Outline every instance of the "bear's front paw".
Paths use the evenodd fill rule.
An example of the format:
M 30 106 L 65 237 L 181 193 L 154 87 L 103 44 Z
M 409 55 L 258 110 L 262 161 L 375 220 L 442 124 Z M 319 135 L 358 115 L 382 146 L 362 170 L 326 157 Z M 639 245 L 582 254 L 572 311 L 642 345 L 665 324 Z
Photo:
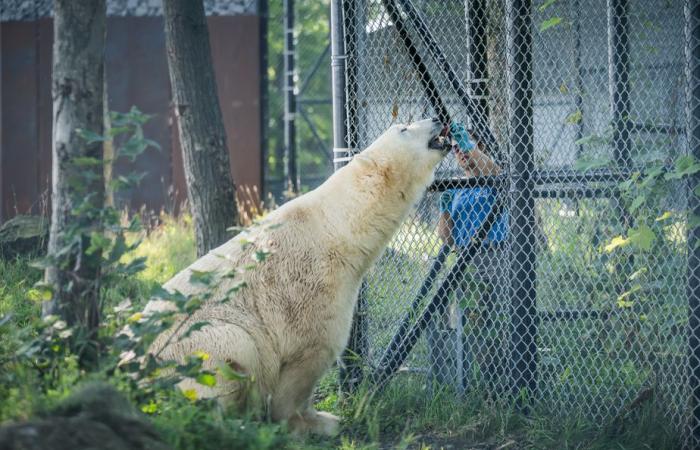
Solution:
M 312 433 L 328 436 L 334 436 L 338 434 L 340 429 L 340 418 L 328 412 L 316 412 L 315 417 L 312 421 L 311 428 Z
M 340 419 L 335 415 L 325 412 L 320 412 L 310 409 L 303 414 L 294 416 L 288 420 L 288 424 L 293 435 L 300 436 L 309 433 L 326 436 L 334 436 L 339 433 L 340 425 Z

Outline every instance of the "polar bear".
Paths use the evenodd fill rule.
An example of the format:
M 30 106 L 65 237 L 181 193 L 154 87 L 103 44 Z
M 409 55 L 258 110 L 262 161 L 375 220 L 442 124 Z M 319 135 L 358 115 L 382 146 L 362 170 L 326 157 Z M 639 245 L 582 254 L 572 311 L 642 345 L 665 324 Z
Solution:
M 178 318 L 170 329 L 157 337 L 149 351 L 166 360 L 180 360 L 198 351 L 209 355 L 203 365 L 213 370 L 223 363 L 240 373 L 249 375 L 259 399 L 263 399 L 272 421 L 286 421 L 293 431 L 331 435 L 337 433 L 338 417 L 313 410 L 310 400 L 315 384 L 343 350 L 349 337 L 353 313 L 362 278 L 432 180 L 435 168 L 450 148 L 447 130 L 437 119 L 427 119 L 407 125 L 394 125 L 344 167 L 336 172 L 318 188 L 291 201 L 269 214 L 263 223 L 245 232 L 246 245 L 237 237 L 211 251 L 165 284 L 165 289 L 191 295 L 203 289 L 190 279 L 193 271 L 223 274 L 234 273 L 233 279 L 222 276 L 213 289 L 213 295 L 191 316 Z M 223 403 L 244 404 L 251 394 L 241 381 L 228 381 L 219 377 L 215 386 L 207 387 L 187 378 L 179 386 L 184 389 L 194 389 L 200 397 L 218 397 Z M 146 314 L 168 308 L 169 303 L 153 299 L 144 310 Z M 269 255 L 249 270 L 234 270 L 250 265 L 262 249 Z M 203 321 L 209 324 L 183 338 L 189 325 Z M 228 301 L 221 302 L 236 283 L 245 283 Z

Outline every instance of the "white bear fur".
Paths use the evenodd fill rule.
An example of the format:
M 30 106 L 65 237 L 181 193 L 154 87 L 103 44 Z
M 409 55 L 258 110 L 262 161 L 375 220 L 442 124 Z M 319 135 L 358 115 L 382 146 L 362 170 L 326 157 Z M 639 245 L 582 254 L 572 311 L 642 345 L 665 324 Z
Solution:
M 272 253 L 252 270 L 239 272 L 234 279 L 222 279 L 214 289 L 214 296 L 189 318 L 180 317 L 171 328 L 156 339 L 150 351 L 167 360 L 181 360 L 199 350 L 210 355 L 204 366 L 213 369 L 224 362 L 237 371 L 250 375 L 259 397 L 265 401 L 272 421 L 287 421 L 293 430 L 333 435 L 338 429 L 338 419 L 330 414 L 317 412 L 309 404 L 315 384 L 341 353 L 347 342 L 361 279 L 433 179 L 434 169 L 445 154 L 428 146 L 429 140 L 440 132 L 441 125 L 429 119 L 408 125 L 394 125 L 365 150 L 316 189 L 289 202 L 268 215 L 263 224 L 249 230 L 246 237 L 254 243 L 242 250 L 240 238 L 236 237 L 205 255 L 165 284 L 165 289 L 191 295 L 203 289 L 190 283 L 190 270 L 224 272 L 250 264 L 255 250 L 267 249 Z M 244 405 L 252 393 L 239 382 L 226 381 L 219 376 L 215 387 L 207 387 L 188 379 L 180 383 L 182 389 L 195 389 L 200 397 L 216 397 L 229 404 Z M 209 321 L 209 325 L 181 340 L 177 335 L 169 339 L 175 329 L 179 335 L 197 321 Z M 234 283 L 245 280 L 246 286 L 225 303 L 219 302 Z M 145 313 L 167 309 L 170 303 L 154 299 L 146 306 Z

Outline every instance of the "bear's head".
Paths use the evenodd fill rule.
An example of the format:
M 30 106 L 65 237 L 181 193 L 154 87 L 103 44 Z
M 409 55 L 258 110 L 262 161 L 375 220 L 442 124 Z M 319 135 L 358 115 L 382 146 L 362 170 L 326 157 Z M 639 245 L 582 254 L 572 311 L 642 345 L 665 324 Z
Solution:
M 361 154 L 369 157 L 376 161 L 391 161 L 391 165 L 408 175 L 412 174 L 419 178 L 423 178 L 427 175 L 431 175 L 434 169 L 451 148 L 451 138 L 449 134 L 449 128 L 436 119 L 425 119 L 408 125 L 400 124 L 393 125 L 380 136 Z

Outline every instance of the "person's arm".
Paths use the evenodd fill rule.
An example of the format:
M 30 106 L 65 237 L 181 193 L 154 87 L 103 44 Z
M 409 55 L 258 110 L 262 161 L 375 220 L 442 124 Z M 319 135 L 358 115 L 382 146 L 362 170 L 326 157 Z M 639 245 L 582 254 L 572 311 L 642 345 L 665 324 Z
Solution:
M 466 154 L 467 164 L 472 174 L 476 176 L 493 176 L 498 175 L 501 171 L 501 169 L 495 161 L 483 152 L 480 148 L 482 146 L 478 146 Z
M 437 229 L 439 237 L 440 237 L 445 245 L 453 246 L 454 242 L 452 235 L 452 231 L 454 224 L 449 212 L 441 212 L 438 221 Z
M 448 190 L 441 193 L 439 200 L 439 207 L 440 213 L 438 221 L 437 230 L 439 236 L 446 245 L 452 246 L 453 244 L 452 232 L 454 224 L 451 215 L 451 209 L 454 192 L 450 190 Z

